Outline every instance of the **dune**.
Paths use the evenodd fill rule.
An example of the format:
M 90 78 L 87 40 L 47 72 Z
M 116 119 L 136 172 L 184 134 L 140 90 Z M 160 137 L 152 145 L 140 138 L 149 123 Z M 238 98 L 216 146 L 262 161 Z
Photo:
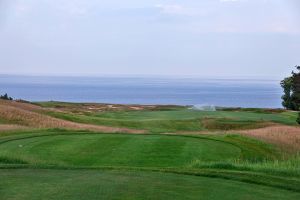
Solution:
M 10 128 L 10 130 L 15 128 L 17 129 L 21 128 L 19 126 L 25 127 L 36 128 L 60 128 L 82 130 L 86 130 L 102 132 L 109 132 L 111 133 L 120 132 L 137 134 L 142 133 L 146 132 L 142 130 L 137 130 L 125 128 L 118 128 L 106 126 L 92 125 L 77 123 L 55 118 L 38 112 L 44 109 L 41 107 L 27 103 L 23 103 L 12 101 L 6 101 L 0 100 L 0 118 L 8 122 L 2 127 Z

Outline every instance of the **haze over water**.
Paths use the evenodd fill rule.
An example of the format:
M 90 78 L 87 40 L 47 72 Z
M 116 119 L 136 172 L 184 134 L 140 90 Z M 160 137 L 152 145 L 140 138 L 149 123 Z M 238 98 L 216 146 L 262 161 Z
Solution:
M 212 79 L 190 78 L 181 79 L 169 78 L 142 78 L 120 77 L 49 77 L 27 76 L 22 76 L 0 75 L 0 93 L 7 93 L 15 99 L 22 99 L 32 101 L 48 101 L 53 100 L 57 101 L 80 102 L 114 103 L 127 104 L 166 104 L 189 105 L 201 104 L 210 105 L 232 107 L 249 107 L 272 108 L 281 108 L 281 99 L 282 91 L 278 80 L 245 80 L 223 79 Z

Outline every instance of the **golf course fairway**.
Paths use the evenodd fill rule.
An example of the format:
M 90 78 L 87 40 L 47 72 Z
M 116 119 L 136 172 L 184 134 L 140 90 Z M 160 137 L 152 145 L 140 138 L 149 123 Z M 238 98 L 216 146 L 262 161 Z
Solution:
M 226 109 L 213 112 L 197 111 L 185 107 L 173 106 L 144 106 L 114 105 L 114 109 L 104 104 L 83 104 L 47 102 L 42 105 L 16 102 L 0 102 L 3 104 L 0 119 L 3 128 L 0 132 L 0 200 L 90 200 L 94 199 L 113 200 L 220 200 L 293 200 L 300 199 L 300 157 L 298 144 L 300 129 L 295 125 L 296 113 L 282 110 L 248 109 Z
M 283 199 L 288 200 L 300 199 L 300 193 L 293 192 L 270 187 L 215 178 L 200 177 L 167 173 L 128 171 L 82 170 L 48 170 L 38 169 L 34 170 L 30 169 L 8 169 L 0 171 L 0 175 L 2 179 L 0 183 L 0 194 L 3 199 L 28 200 L 52 199 L 54 200 L 61 199 L 68 200 L 109 199 L 124 200 L 147 199 L 162 199 L 166 200 L 170 199 L 175 200 L 187 199 L 208 200 L 220 199 L 227 200 L 236 200 L 240 199 L 249 200 L 255 199 L 260 200 L 266 199 L 279 200 Z
M 206 138 L 162 135 L 140 135 L 118 134 L 76 134 L 74 135 L 61 135 L 36 137 L 25 139 L 21 139 L 7 142 L 0 145 L 0 151 L 2 156 L 18 159 L 31 164 L 45 164 L 69 166 L 86 166 L 99 167 L 103 166 L 126 167 L 183 167 L 196 160 L 201 161 L 226 161 L 234 159 L 238 159 L 241 153 L 241 149 L 234 145 L 225 142 Z

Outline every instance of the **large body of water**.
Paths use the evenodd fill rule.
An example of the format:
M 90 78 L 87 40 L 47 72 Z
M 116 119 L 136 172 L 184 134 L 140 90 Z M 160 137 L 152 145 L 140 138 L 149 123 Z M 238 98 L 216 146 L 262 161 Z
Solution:
M 48 101 L 53 100 L 57 101 L 80 102 L 116 103 L 127 104 L 167 104 L 190 105 L 200 104 L 233 107 L 250 107 L 273 108 L 280 108 L 282 91 L 280 87 L 279 81 L 264 80 L 202 79 L 179 79 L 157 78 L 137 78 L 97 77 L 48 77 L 16 76 L 0 75 L 0 93 L 7 93 L 15 99 L 22 99 L 32 101 Z

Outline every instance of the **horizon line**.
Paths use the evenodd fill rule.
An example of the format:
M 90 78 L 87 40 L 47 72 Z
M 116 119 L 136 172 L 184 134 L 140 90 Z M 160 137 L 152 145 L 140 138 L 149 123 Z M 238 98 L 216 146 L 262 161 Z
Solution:
M 78 78 L 82 77 L 91 78 L 157 78 L 178 79 L 211 79 L 232 80 L 256 80 L 275 81 L 279 81 L 283 79 L 282 77 L 274 76 L 259 76 L 255 75 L 245 76 L 240 76 L 236 75 L 232 76 L 215 76 L 207 75 L 207 76 L 195 74 L 174 75 L 158 74 L 77 74 L 79 73 L 73 74 L 58 74 L 50 73 L 52 74 L 38 73 L 25 74 L 11 73 L 0 73 L 0 77 L 3 76 L 9 76 L 30 77 L 58 77 L 56 78 L 63 77 Z

